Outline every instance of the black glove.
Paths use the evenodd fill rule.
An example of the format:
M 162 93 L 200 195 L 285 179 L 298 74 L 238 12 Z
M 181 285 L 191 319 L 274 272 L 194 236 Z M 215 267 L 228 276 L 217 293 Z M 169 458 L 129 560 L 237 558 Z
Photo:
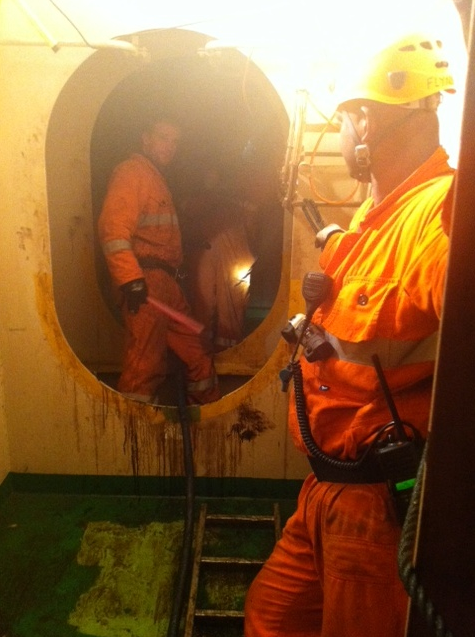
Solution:
M 145 279 L 139 278 L 128 282 L 120 287 L 120 288 L 124 294 L 128 309 L 129 312 L 133 314 L 137 314 L 141 305 L 147 302 L 148 291 Z

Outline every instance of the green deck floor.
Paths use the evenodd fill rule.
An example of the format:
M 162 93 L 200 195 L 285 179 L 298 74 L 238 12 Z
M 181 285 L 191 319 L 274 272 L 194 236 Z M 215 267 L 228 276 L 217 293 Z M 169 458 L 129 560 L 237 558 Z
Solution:
M 171 497 L 34 493 L 12 491 L 0 501 L 0 637 L 66 637 L 82 635 L 101 637 L 159 637 L 166 636 L 181 548 L 185 501 L 184 497 Z M 232 497 L 200 497 L 195 498 L 195 516 L 197 520 L 200 504 L 206 501 L 209 513 L 271 515 L 274 502 L 279 502 L 283 522 L 295 509 L 295 499 Z M 227 554 L 234 548 L 242 557 L 257 557 L 269 554 L 273 544 L 272 534 L 256 530 L 229 531 L 219 536 L 207 536 L 207 543 L 217 555 Z M 219 596 L 226 596 L 238 609 L 242 604 L 246 585 L 234 574 L 224 574 L 220 585 L 204 582 L 205 589 L 200 594 L 213 604 L 219 604 Z M 233 627 L 220 626 L 220 637 L 238 634 Z

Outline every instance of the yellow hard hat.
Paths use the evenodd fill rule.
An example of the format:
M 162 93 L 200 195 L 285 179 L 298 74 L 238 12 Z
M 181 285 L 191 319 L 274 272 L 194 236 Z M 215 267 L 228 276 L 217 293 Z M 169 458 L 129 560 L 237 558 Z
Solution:
M 425 98 L 434 95 L 439 95 L 441 91 L 455 93 L 454 81 L 449 69 L 449 64 L 444 54 L 442 41 L 424 34 L 414 34 L 402 38 L 366 62 L 351 78 L 349 83 L 337 97 L 340 105 L 351 100 L 366 99 L 393 105 L 401 105 L 411 108 L 436 108 L 438 100 L 434 101 L 435 107 L 425 104 Z

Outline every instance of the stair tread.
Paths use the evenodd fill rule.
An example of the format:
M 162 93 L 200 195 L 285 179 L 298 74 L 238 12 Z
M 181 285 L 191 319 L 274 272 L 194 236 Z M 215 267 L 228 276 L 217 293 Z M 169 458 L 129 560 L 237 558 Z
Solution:
M 252 527 L 267 526 L 273 529 L 276 542 L 281 535 L 280 512 L 278 504 L 274 504 L 274 515 L 248 515 L 212 514 L 207 512 L 207 504 L 202 504 L 195 538 L 195 552 L 192 571 L 187 613 L 185 624 L 184 637 L 192 637 L 195 619 L 209 620 L 230 619 L 242 619 L 244 615 L 244 610 L 201 609 L 196 607 L 200 577 L 200 567 L 224 566 L 237 567 L 261 566 L 265 563 L 265 559 L 259 559 L 234 556 L 209 556 L 203 555 L 203 548 L 206 542 L 206 526 L 231 525 Z M 208 576 L 213 574 L 210 567 Z
M 262 564 L 266 561 L 264 559 L 256 558 L 235 557 L 219 556 L 202 556 L 200 562 L 207 564 L 217 564 L 221 563 L 232 564 Z
M 243 522 L 250 523 L 259 522 L 274 523 L 274 516 L 264 515 L 239 515 L 217 514 L 206 514 L 206 522 L 221 522 L 238 523 Z
M 233 610 L 206 609 L 195 609 L 195 617 L 208 617 L 206 618 L 214 617 L 244 617 L 244 610 L 237 611 Z

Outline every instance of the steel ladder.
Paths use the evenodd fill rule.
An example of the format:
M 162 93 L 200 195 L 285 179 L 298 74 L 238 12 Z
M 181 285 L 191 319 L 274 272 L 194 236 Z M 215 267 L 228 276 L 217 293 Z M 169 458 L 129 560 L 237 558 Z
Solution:
M 205 541 L 206 531 L 214 527 L 245 528 L 251 533 L 253 529 L 267 527 L 273 530 L 274 542 L 280 538 L 281 532 L 281 517 L 279 504 L 274 503 L 272 515 L 228 515 L 208 513 L 206 503 L 201 506 L 195 538 L 195 546 L 191 577 L 189 598 L 185 622 L 184 637 L 203 637 L 206 633 L 202 631 L 206 624 L 211 625 L 217 622 L 243 622 L 244 609 L 208 608 L 197 608 L 197 603 L 200 585 L 206 568 L 210 577 L 215 569 L 229 569 L 231 579 L 238 571 L 250 573 L 257 572 L 263 564 L 268 555 L 257 558 L 252 558 L 233 556 L 224 557 L 206 556 L 205 551 Z M 196 628 L 200 624 L 200 631 L 198 636 Z

